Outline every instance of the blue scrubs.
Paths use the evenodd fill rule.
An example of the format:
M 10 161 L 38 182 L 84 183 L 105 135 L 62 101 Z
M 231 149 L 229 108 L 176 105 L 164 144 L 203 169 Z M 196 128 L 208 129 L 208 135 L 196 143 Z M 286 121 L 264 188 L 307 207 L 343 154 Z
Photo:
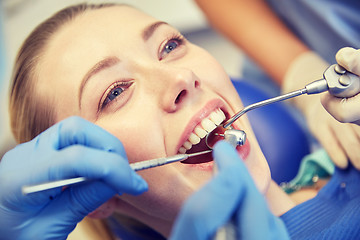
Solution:
M 316 52 L 330 63 L 335 63 L 335 55 L 338 50 L 343 47 L 349 47 L 360 48 L 360 20 L 359 16 L 360 10 L 360 0 L 271 0 L 267 0 L 268 4 L 273 10 L 283 21 L 308 47 Z
M 335 55 L 338 50 L 343 47 L 349 47 L 360 48 L 360 19 L 359 15 L 360 11 L 360 0 L 266 0 L 269 6 L 278 16 L 292 31 L 300 39 L 311 49 L 322 57 L 330 64 L 335 63 Z M 278 95 L 280 92 L 278 87 L 264 71 L 248 58 L 243 63 L 243 78 L 248 79 L 267 91 L 272 95 Z
M 335 172 L 330 181 L 321 189 L 316 197 L 293 208 L 281 216 L 285 224 L 291 239 L 305 239 L 310 240 L 327 239 L 359 239 L 360 235 L 360 190 L 359 186 L 360 178 L 360 172 L 350 165 L 346 170 L 336 168 Z

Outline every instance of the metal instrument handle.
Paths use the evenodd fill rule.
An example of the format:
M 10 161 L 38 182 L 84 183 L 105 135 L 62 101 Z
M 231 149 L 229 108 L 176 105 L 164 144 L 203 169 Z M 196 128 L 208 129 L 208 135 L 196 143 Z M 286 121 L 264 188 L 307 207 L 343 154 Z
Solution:
M 324 79 L 326 79 L 328 87 L 328 90 L 331 95 L 342 98 L 348 98 L 354 96 L 360 92 L 360 77 L 348 71 L 339 65 L 337 64 L 333 64 L 335 65 L 332 65 L 325 71 L 323 75 Z

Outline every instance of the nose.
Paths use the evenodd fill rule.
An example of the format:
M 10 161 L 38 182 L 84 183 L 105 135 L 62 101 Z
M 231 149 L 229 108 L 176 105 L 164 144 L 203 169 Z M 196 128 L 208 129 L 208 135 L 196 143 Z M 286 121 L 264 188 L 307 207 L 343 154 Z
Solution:
M 168 72 L 165 76 L 163 80 L 167 84 L 163 84 L 163 93 L 160 97 L 160 103 L 163 108 L 165 112 L 173 112 L 177 111 L 180 107 L 188 101 L 189 102 L 196 97 L 196 91 L 200 86 L 200 82 L 196 75 L 194 74 L 192 70 L 186 69 L 178 69 L 175 71 Z

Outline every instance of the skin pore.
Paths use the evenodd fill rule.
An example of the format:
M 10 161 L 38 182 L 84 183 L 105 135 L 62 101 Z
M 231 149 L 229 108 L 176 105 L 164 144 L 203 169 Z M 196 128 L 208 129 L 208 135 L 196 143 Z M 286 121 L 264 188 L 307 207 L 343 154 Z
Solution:
M 69 116 L 75 115 L 80 116 L 102 127 L 120 139 L 124 145 L 130 163 L 160 157 L 175 155 L 199 125 L 214 112 L 222 111 L 228 118 L 242 108 L 242 104 L 228 76 L 218 62 L 202 49 L 190 43 L 175 29 L 169 25 L 128 6 L 115 6 L 86 12 L 67 23 L 52 37 L 44 51 L 37 69 L 37 94 L 54 102 L 54 110 L 57 122 Z M 198 164 L 177 163 L 139 172 L 149 184 L 149 191 L 139 196 L 124 195 L 113 198 L 107 205 L 113 210 L 133 217 L 152 227 L 165 236 L 169 234 L 173 222 L 186 198 L 210 179 L 213 173 L 212 162 Z M 235 128 L 243 130 L 247 133 L 248 145 L 239 151 L 258 188 L 267 198 L 271 209 L 278 215 L 288 210 L 294 205 L 285 194 L 271 181 L 269 168 L 246 118 L 242 117 L 234 124 Z M 103 217 L 112 212 L 108 211 Z

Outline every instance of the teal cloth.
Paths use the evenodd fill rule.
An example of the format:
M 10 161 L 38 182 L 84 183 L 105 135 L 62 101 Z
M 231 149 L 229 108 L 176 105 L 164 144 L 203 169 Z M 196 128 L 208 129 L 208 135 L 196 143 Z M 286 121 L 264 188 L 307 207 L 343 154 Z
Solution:
M 282 183 L 281 186 L 283 190 L 287 193 L 291 193 L 303 187 L 311 186 L 315 183 L 313 178 L 317 178 L 321 179 L 330 177 L 334 173 L 335 167 L 333 162 L 328 155 L 324 149 L 320 149 L 315 152 L 310 154 L 306 156 L 302 159 L 298 173 L 293 180 L 287 183 Z

